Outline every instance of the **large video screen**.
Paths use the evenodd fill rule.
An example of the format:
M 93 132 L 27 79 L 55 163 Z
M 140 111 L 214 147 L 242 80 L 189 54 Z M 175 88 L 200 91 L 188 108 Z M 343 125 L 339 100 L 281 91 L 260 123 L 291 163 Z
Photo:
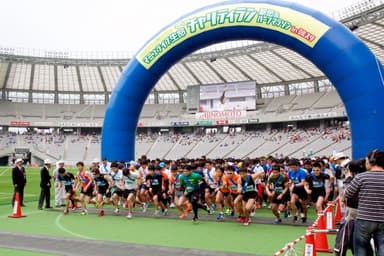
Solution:
M 241 82 L 221 84 L 201 85 L 200 88 L 200 102 L 199 111 L 202 112 L 218 111 L 241 110 L 256 110 L 256 81 L 247 81 L 245 82 Z

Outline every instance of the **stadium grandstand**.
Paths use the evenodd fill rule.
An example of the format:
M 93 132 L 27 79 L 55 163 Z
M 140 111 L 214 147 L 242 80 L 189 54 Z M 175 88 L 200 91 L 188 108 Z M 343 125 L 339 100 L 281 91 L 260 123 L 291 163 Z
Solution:
M 332 84 L 319 69 L 307 60 L 289 49 L 271 43 L 242 41 L 206 48 L 186 57 L 174 66 L 160 79 L 147 99 L 138 124 L 136 146 L 136 157 L 145 154 L 152 158 L 174 159 L 184 157 L 192 158 L 204 155 L 211 158 L 233 157 L 240 158 L 268 155 L 300 157 L 304 156 L 327 155 L 342 151 L 351 156 L 351 143 L 347 116 L 342 102 Z M 0 88 L 1 92 L 0 111 L 0 151 L 1 163 L 7 163 L 20 154 L 31 163 L 40 164 L 43 158 L 62 159 L 72 164 L 80 160 L 88 163 L 100 156 L 100 136 L 106 107 L 112 92 L 124 67 L 129 61 L 129 56 L 111 55 L 80 56 L 66 51 L 37 51 L 0 46 Z M 341 10 L 334 15 L 358 37 L 362 39 L 382 63 L 384 63 L 384 1 L 367 0 Z M 207 112 L 203 105 L 211 102 L 202 100 L 201 90 L 208 85 L 241 88 L 253 84 L 255 98 L 253 107 L 238 107 L 233 105 L 247 99 L 239 92 L 238 96 L 225 99 L 232 103 L 229 108 Z M 224 101 L 225 92 L 219 94 Z

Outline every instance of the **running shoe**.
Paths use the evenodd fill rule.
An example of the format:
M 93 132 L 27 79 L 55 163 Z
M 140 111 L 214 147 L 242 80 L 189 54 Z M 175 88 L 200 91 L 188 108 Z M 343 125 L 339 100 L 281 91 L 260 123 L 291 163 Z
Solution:
M 168 213 L 168 209 L 166 208 L 163 210 L 162 211 L 163 216 L 166 216 Z
M 280 219 L 275 219 L 273 222 L 273 224 L 278 224 L 282 222 L 282 220 Z
M 143 203 L 142 206 L 142 212 L 145 213 L 147 211 L 148 205 L 145 203 Z
M 251 223 L 250 219 L 244 219 L 243 225 L 246 226 L 247 226 Z
M 294 216 L 293 218 L 293 222 L 296 223 L 298 220 L 298 216 Z
M 88 211 L 87 210 L 83 210 L 80 214 L 81 215 L 88 215 Z
M 115 208 L 114 213 L 117 214 L 119 213 L 119 208 Z
M 195 224 L 198 220 L 198 217 L 195 216 L 195 218 L 194 216 L 192 220 Z
M 220 221 L 224 220 L 224 214 L 223 213 L 219 213 L 217 216 L 217 220 Z
M 181 219 L 183 219 L 189 214 L 185 211 L 182 213 L 181 214 L 179 217 Z
M 64 210 L 64 215 L 67 215 L 69 212 L 69 210 L 67 209 Z
M 132 217 L 132 213 L 129 212 L 127 216 L 125 216 L 129 219 L 133 218 Z
M 99 216 L 104 216 L 104 210 L 101 210 L 98 215 Z

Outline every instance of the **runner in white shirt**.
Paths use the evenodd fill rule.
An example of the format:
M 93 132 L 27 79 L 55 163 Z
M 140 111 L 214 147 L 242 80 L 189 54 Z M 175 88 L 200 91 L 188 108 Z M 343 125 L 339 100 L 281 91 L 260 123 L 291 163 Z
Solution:
M 64 162 L 63 160 L 59 160 L 56 164 L 56 168 L 53 173 L 53 177 L 55 186 L 55 206 L 58 207 L 65 205 L 65 191 L 64 186 L 60 186 L 60 181 L 58 175 L 59 177 L 58 169 L 60 168 L 64 168 Z
M 128 213 L 127 218 L 132 218 L 132 211 L 136 196 L 137 182 L 139 178 L 139 174 L 135 169 L 133 165 L 128 166 L 130 167 L 124 169 L 122 178 L 120 182 L 123 192 L 122 191 L 122 196 L 124 199 L 124 203 L 127 202 L 128 204 Z
M 99 171 L 100 169 L 100 174 L 107 175 L 109 175 L 110 171 L 110 164 L 105 157 L 104 159 L 103 157 L 102 162 L 100 165 Z
M 149 189 L 147 185 L 146 184 L 146 177 L 148 174 L 148 165 L 149 161 L 147 160 L 143 160 L 140 162 L 139 175 L 139 184 L 137 198 L 138 196 L 138 200 L 140 203 L 141 201 L 143 213 L 144 211 L 145 213 L 148 207 L 149 196 L 148 191 Z
M 217 188 L 216 182 L 214 177 L 216 176 L 215 173 L 216 170 L 211 161 L 207 161 L 205 165 L 205 169 L 203 170 L 205 182 L 206 182 L 207 186 L 205 189 L 205 201 L 209 210 L 208 211 L 209 214 L 213 214 L 214 210 L 212 206 L 212 203 L 215 199 L 215 192 L 216 186 Z
M 256 202 L 256 208 L 261 208 L 263 201 L 264 186 L 263 182 L 261 178 L 259 178 L 255 180 L 255 183 L 258 196 Z M 259 158 L 255 160 L 255 164 L 252 168 L 252 172 L 255 174 L 265 173 L 264 168 L 261 166 Z M 250 213 L 253 214 L 254 214 L 254 212 Z
M 112 185 L 110 189 L 111 197 L 113 199 L 111 199 L 115 209 L 114 212 L 117 214 L 119 212 L 119 208 L 118 203 L 119 199 L 122 195 L 122 187 L 120 183 L 121 180 L 123 175 L 122 171 L 122 167 L 120 170 L 118 163 L 117 165 L 117 162 L 112 162 L 111 165 L 111 169 L 110 176 L 112 180 Z

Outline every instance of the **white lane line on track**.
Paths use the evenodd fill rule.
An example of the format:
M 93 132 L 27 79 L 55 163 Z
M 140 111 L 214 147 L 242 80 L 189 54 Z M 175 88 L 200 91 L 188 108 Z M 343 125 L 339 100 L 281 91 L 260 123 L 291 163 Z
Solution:
M 4 171 L 0 173 L 0 176 L 2 176 L 9 170 L 8 169 L 4 170 Z
M 55 221 L 55 225 L 61 230 L 74 236 L 86 239 L 93 239 L 91 238 L 86 236 L 73 232 L 70 230 L 61 225 L 60 221 L 63 216 L 63 214 L 59 214 L 61 215 L 58 215 Z

